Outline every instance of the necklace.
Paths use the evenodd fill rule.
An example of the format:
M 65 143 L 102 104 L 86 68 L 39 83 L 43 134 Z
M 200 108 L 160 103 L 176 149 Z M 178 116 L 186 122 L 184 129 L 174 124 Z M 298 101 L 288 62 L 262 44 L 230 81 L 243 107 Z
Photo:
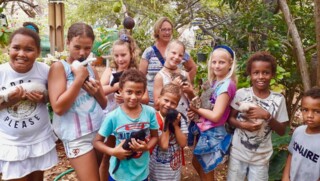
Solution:
M 177 70 L 178 67 L 172 68 L 170 68 L 164 65 L 163 67 L 164 67 L 169 70 L 173 70 L 171 71 Z

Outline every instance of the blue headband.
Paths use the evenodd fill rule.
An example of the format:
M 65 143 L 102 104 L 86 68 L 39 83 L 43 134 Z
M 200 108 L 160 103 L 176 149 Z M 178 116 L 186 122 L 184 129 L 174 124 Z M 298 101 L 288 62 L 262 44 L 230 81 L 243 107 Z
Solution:
M 221 48 L 227 50 L 230 55 L 231 55 L 232 59 L 234 59 L 234 53 L 232 49 L 228 46 L 224 45 L 217 45 L 219 46 L 215 46 L 214 49 L 215 50 L 219 48 Z
M 31 25 L 26 25 L 25 28 L 29 29 L 37 33 L 37 31 L 35 27 Z
M 125 34 L 121 34 L 120 37 L 120 39 L 121 41 L 130 43 L 129 37 Z

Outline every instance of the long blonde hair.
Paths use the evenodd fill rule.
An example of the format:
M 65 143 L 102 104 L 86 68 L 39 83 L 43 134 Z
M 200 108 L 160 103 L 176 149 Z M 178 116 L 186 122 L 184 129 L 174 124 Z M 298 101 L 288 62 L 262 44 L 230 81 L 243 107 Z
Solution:
M 236 59 L 235 52 L 229 47 L 224 45 L 222 46 L 217 46 L 211 53 L 207 63 L 208 67 L 208 79 L 210 82 L 211 84 L 216 78 L 216 77 L 214 73 L 211 69 L 211 65 L 212 61 L 213 52 L 217 50 L 221 50 L 229 54 L 230 56 L 230 61 L 232 61 L 232 65 L 231 68 L 228 73 L 224 79 L 226 79 L 231 78 L 235 83 L 237 80 L 235 71 L 236 69 Z

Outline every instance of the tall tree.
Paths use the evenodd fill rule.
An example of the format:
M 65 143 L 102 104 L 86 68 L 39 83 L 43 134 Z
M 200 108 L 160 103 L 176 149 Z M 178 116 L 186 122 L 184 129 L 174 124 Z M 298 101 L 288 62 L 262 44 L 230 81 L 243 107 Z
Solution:
M 317 76 L 316 81 L 316 85 L 319 86 L 320 86 L 320 0 L 314 0 L 314 13 L 316 28 L 316 32 L 317 48 L 317 69 L 316 74 Z
M 307 90 L 311 88 L 310 75 L 308 69 L 308 65 L 306 60 L 302 43 L 299 33 L 291 14 L 287 3 L 285 0 L 279 0 L 278 3 L 279 1 L 280 8 L 284 15 L 285 20 L 289 29 L 293 42 L 293 44 L 297 58 L 300 72 L 304 89 L 305 90 Z

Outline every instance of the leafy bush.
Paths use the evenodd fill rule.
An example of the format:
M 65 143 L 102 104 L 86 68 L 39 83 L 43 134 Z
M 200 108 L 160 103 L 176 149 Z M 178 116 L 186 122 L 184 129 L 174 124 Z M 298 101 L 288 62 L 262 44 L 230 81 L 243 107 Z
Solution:
M 6 52 L 5 54 L 2 50 L 2 53 L 0 53 L 0 64 L 2 64 L 9 61 L 9 56 Z

